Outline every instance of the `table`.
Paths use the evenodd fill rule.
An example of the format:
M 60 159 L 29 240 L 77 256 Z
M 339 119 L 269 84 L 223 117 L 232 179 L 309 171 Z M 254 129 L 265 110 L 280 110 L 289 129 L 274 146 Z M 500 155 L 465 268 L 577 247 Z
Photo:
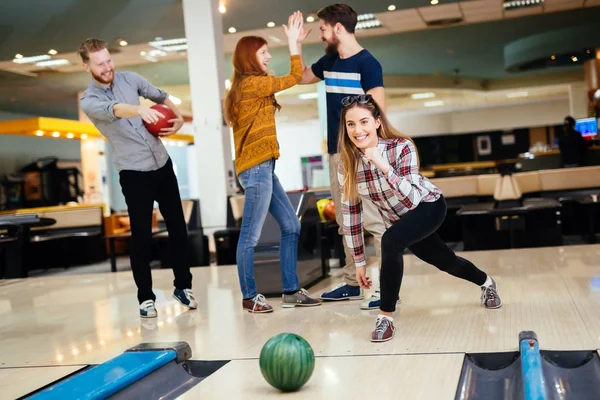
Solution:
M 575 200 L 575 201 L 582 206 L 587 215 L 588 223 L 588 240 L 590 244 L 596 243 L 595 224 L 594 218 L 595 219 L 597 214 L 600 207 L 600 203 L 598 194 L 594 194 Z
M 28 272 L 24 267 L 23 261 L 26 243 L 30 241 L 32 227 L 44 227 L 54 225 L 57 220 L 50 218 L 41 218 L 34 214 L 24 214 L 22 215 L 12 215 L 0 216 L 0 229 L 16 229 L 17 231 L 14 243 L 14 249 L 13 256 L 9 261 L 7 257 L 7 263 L 5 271 L 5 279 L 20 278 L 27 278 Z

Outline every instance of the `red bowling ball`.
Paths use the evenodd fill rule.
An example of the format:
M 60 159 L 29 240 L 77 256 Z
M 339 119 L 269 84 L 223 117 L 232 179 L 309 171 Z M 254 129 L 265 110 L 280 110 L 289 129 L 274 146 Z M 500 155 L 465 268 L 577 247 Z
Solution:
M 163 104 L 157 104 L 149 108 L 151 108 L 161 113 L 165 117 L 160 117 L 156 123 L 148 123 L 145 121 L 143 121 L 145 126 L 150 133 L 155 136 L 159 136 L 159 134 L 163 128 L 170 128 L 174 125 L 168 120 L 176 119 L 177 117 L 173 110 L 167 106 Z

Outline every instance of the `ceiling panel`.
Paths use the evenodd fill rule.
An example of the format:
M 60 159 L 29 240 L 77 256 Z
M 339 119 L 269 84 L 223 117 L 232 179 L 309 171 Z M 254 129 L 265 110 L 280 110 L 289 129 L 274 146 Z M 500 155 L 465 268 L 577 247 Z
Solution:
M 584 0 L 545 0 L 544 5 L 544 12 L 552 12 L 563 11 L 577 8 L 581 8 L 583 6 Z
M 465 23 L 474 23 L 478 22 L 502 19 L 503 17 L 503 8 L 498 0 L 475 0 L 477 1 L 461 2 L 460 7 L 464 16 Z
M 529 16 L 536 15 L 543 13 L 543 6 L 538 6 L 518 9 L 505 10 L 504 13 L 505 18 L 513 18 Z
M 448 19 L 462 18 L 462 14 L 460 9 L 457 3 L 450 4 L 443 4 L 434 6 L 424 7 L 418 8 L 418 10 L 424 20 L 429 23 L 433 21 Z
M 403 32 L 427 28 L 427 26 L 416 9 L 409 10 L 405 10 L 383 13 L 378 15 L 378 19 L 392 32 L 396 33 L 399 32 Z

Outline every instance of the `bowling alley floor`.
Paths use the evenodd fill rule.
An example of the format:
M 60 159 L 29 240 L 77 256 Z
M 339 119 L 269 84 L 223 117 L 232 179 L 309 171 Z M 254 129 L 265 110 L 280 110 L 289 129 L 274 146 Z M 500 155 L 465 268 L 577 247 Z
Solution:
M 269 299 L 275 310 L 272 314 L 253 315 L 242 311 L 236 266 L 194 268 L 194 291 L 200 305 L 198 310 L 186 311 L 171 297 L 173 276 L 170 270 L 153 270 L 158 316 L 156 320 L 141 320 L 138 315 L 135 286 L 130 272 L 44 276 L 12 281 L 0 281 L 0 390 L 3 398 L 17 398 L 91 364 L 99 364 L 142 342 L 185 341 L 191 346 L 193 360 L 232 360 L 180 398 L 243 399 L 281 398 L 280 394 L 266 383 L 259 370 L 258 357 L 263 344 L 273 335 L 283 332 L 295 332 L 311 343 L 316 356 L 316 365 L 312 377 L 300 391 L 284 398 L 335 399 L 393 398 L 414 399 L 455 399 L 464 353 L 517 351 L 519 331 L 530 330 L 536 331 L 542 350 L 592 350 L 600 347 L 600 244 L 565 247 L 459 253 L 496 278 L 503 303 L 501 310 L 486 310 L 479 305 L 479 287 L 442 273 L 412 256 L 405 256 L 405 275 L 401 292 L 402 302 L 395 317 L 397 335 L 391 342 L 374 344 L 369 339 L 378 311 L 360 311 L 360 301 L 335 302 L 312 308 L 282 309 L 278 298 Z M 340 282 L 339 269 L 333 269 L 331 277 L 308 290 L 316 295 Z M 371 266 L 370 275 L 377 282 L 377 269 Z

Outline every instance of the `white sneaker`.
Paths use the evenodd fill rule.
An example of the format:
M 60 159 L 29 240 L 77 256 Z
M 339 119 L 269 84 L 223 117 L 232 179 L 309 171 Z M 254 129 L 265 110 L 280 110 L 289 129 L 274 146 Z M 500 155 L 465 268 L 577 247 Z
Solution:
M 192 309 L 196 309 L 198 305 L 191 289 L 184 289 L 182 290 L 178 289 L 174 289 L 173 296 L 178 301 L 185 307 Z
M 140 304 L 140 317 L 145 318 L 156 318 L 157 316 L 157 312 L 155 308 L 155 305 L 153 300 L 147 300 Z
M 377 290 L 377 291 L 373 293 L 369 299 L 362 303 L 360 307 L 362 310 L 366 310 L 379 309 L 381 303 L 380 290 Z M 400 304 L 400 299 L 399 296 L 396 305 Z

